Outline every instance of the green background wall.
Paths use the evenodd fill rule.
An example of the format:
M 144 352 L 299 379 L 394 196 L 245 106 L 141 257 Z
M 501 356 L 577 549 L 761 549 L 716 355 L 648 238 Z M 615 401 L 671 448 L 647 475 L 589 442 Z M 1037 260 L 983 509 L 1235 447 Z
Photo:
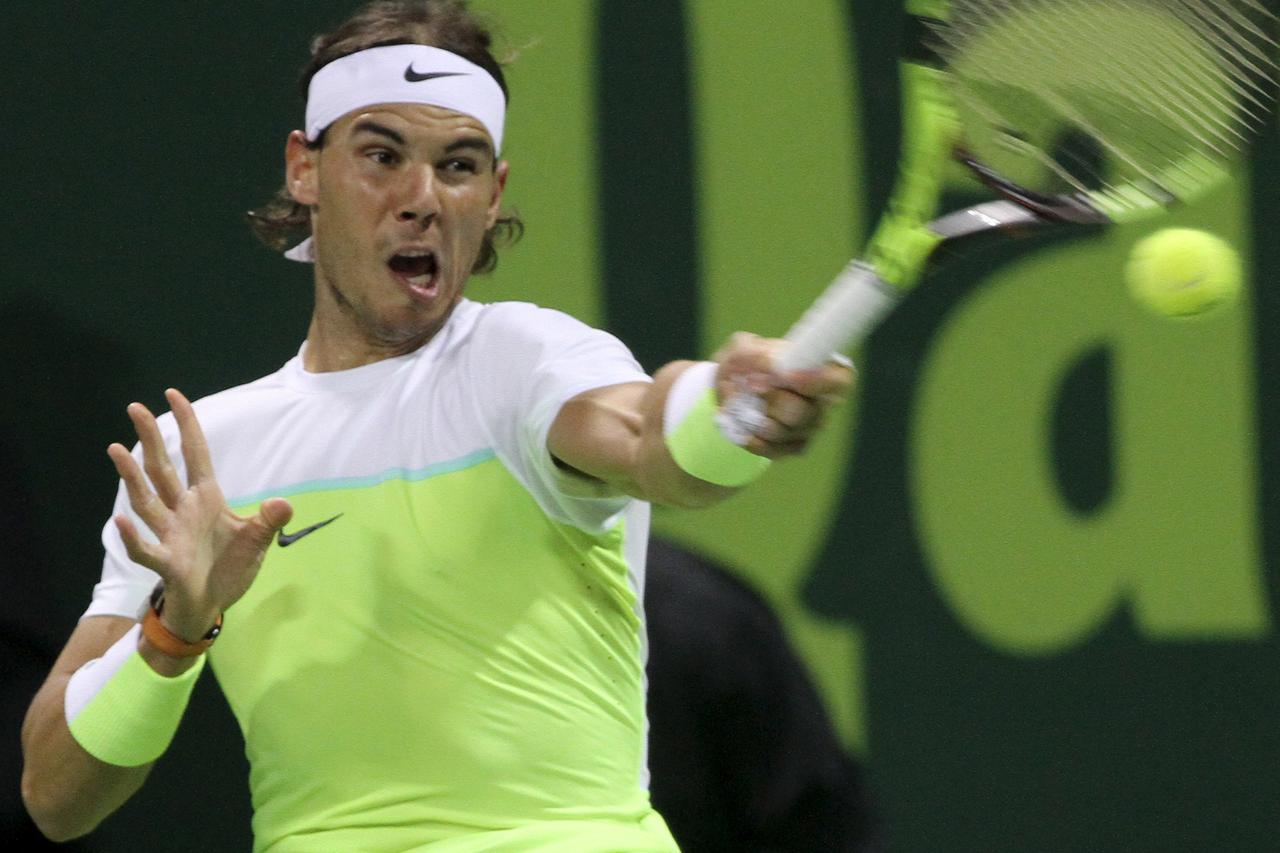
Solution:
M 1126 298 L 1119 276 L 1128 247 L 1155 226 L 1065 234 L 959 255 L 870 338 L 859 357 L 861 389 L 805 459 L 779 467 L 764 484 L 712 512 L 656 514 L 658 530 L 734 565 L 777 606 L 820 683 L 847 745 L 867 764 L 897 851 L 1273 850 L 1280 792 L 1276 618 L 1280 444 L 1276 418 L 1280 301 L 1266 284 L 1280 274 L 1280 150 L 1274 121 L 1248 170 L 1171 222 L 1216 230 L 1250 252 L 1248 298 L 1197 322 L 1172 322 L 1146 315 Z M 297 350 L 310 306 L 308 271 L 255 246 L 240 219 L 279 182 L 284 139 L 303 111 L 293 83 L 310 37 L 346 15 L 349 3 L 83 2 L 4 5 L 0 17 L 3 107 L 0 286 L 0 474 L 4 475 L 2 598 L 4 819 L 17 820 L 17 726 L 26 703 L 88 600 L 115 481 L 103 448 L 130 435 L 124 405 L 135 398 L 157 407 L 170 384 L 199 396 L 271 371 Z M 542 302 L 617 331 L 650 369 L 674 357 L 707 355 L 735 328 L 776 335 L 860 244 L 891 184 L 896 136 L 896 0 L 596 0 L 486 0 L 513 52 L 509 199 L 528 223 L 527 237 L 471 295 Z M 248 810 L 237 734 L 211 679 L 204 682 L 177 743 L 143 792 L 81 849 L 246 849 Z

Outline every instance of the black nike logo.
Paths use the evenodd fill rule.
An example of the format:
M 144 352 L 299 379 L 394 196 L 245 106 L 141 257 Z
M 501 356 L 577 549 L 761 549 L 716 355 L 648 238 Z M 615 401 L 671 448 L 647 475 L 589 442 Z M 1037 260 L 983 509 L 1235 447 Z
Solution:
M 404 73 L 404 79 L 409 82 L 420 82 L 433 79 L 454 76 L 466 76 L 465 72 L 435 72 L 419 73 L 414 70 L 412 62 L 406 69 Z
M 324 521 L 320 522 L 291 533 L 286 533 L 282 530 L 278 532 L 277 541 L 281 547 L 286 547 L 294 543 L 313 532 L 331 523 L 341 517 L 341 513 L 333 517 Z

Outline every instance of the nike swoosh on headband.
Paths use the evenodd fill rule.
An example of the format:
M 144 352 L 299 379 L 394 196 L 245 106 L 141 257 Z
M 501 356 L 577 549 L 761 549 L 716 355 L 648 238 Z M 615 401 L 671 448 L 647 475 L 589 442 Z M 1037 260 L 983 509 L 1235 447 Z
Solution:
M 404 79 L 409 82 L 420 82 L 439 78 L 455 76 L 468 76 L 462 72 L 434 72 L 420 73 L 415 71 L 411 62 L 406 68 L 404 74 Z
M 320 522 L 291 533 L 286 533 L 282 530 L 278 532 L 277 543 L 282 547 L 286 547 L 293 544 L 305 536 L 331 523 L 341 517 L 341 513 L 333 517 L 324 521 Z

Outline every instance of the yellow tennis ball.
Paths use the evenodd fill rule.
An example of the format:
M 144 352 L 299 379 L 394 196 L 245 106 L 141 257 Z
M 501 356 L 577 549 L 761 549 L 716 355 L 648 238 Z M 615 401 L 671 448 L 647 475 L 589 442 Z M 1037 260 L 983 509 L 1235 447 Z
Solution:
M 1161 315 L 1183 317 L 1199 314 L 1236 298 L 1243 284 L 1243 269 L 1240 257 L 1229 243 L 1205 231 L 1187 228 L 1167 228 L 1154 233 L 1139 241 L 1132 250 L 1124 273 L 1131 293 L 1138 301 Z

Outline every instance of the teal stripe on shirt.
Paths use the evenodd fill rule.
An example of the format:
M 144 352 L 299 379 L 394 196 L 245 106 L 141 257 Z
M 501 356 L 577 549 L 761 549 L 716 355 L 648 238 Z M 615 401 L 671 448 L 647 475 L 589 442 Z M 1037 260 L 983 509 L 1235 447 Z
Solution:
M 345 477 L 308 481 L 266 490 L 227 500 L 228 506 L 242 506 L 255 504 L 270 497 L 286 497 L 315 492 L 367 488 L 392 480 L 403 480 L 407 482 L 414 482 L 470 468 L 495 458 L 493 449 L 485 448 L 455 459 L 434 463 L 419 469 L 393 468 L 365 476 Z

